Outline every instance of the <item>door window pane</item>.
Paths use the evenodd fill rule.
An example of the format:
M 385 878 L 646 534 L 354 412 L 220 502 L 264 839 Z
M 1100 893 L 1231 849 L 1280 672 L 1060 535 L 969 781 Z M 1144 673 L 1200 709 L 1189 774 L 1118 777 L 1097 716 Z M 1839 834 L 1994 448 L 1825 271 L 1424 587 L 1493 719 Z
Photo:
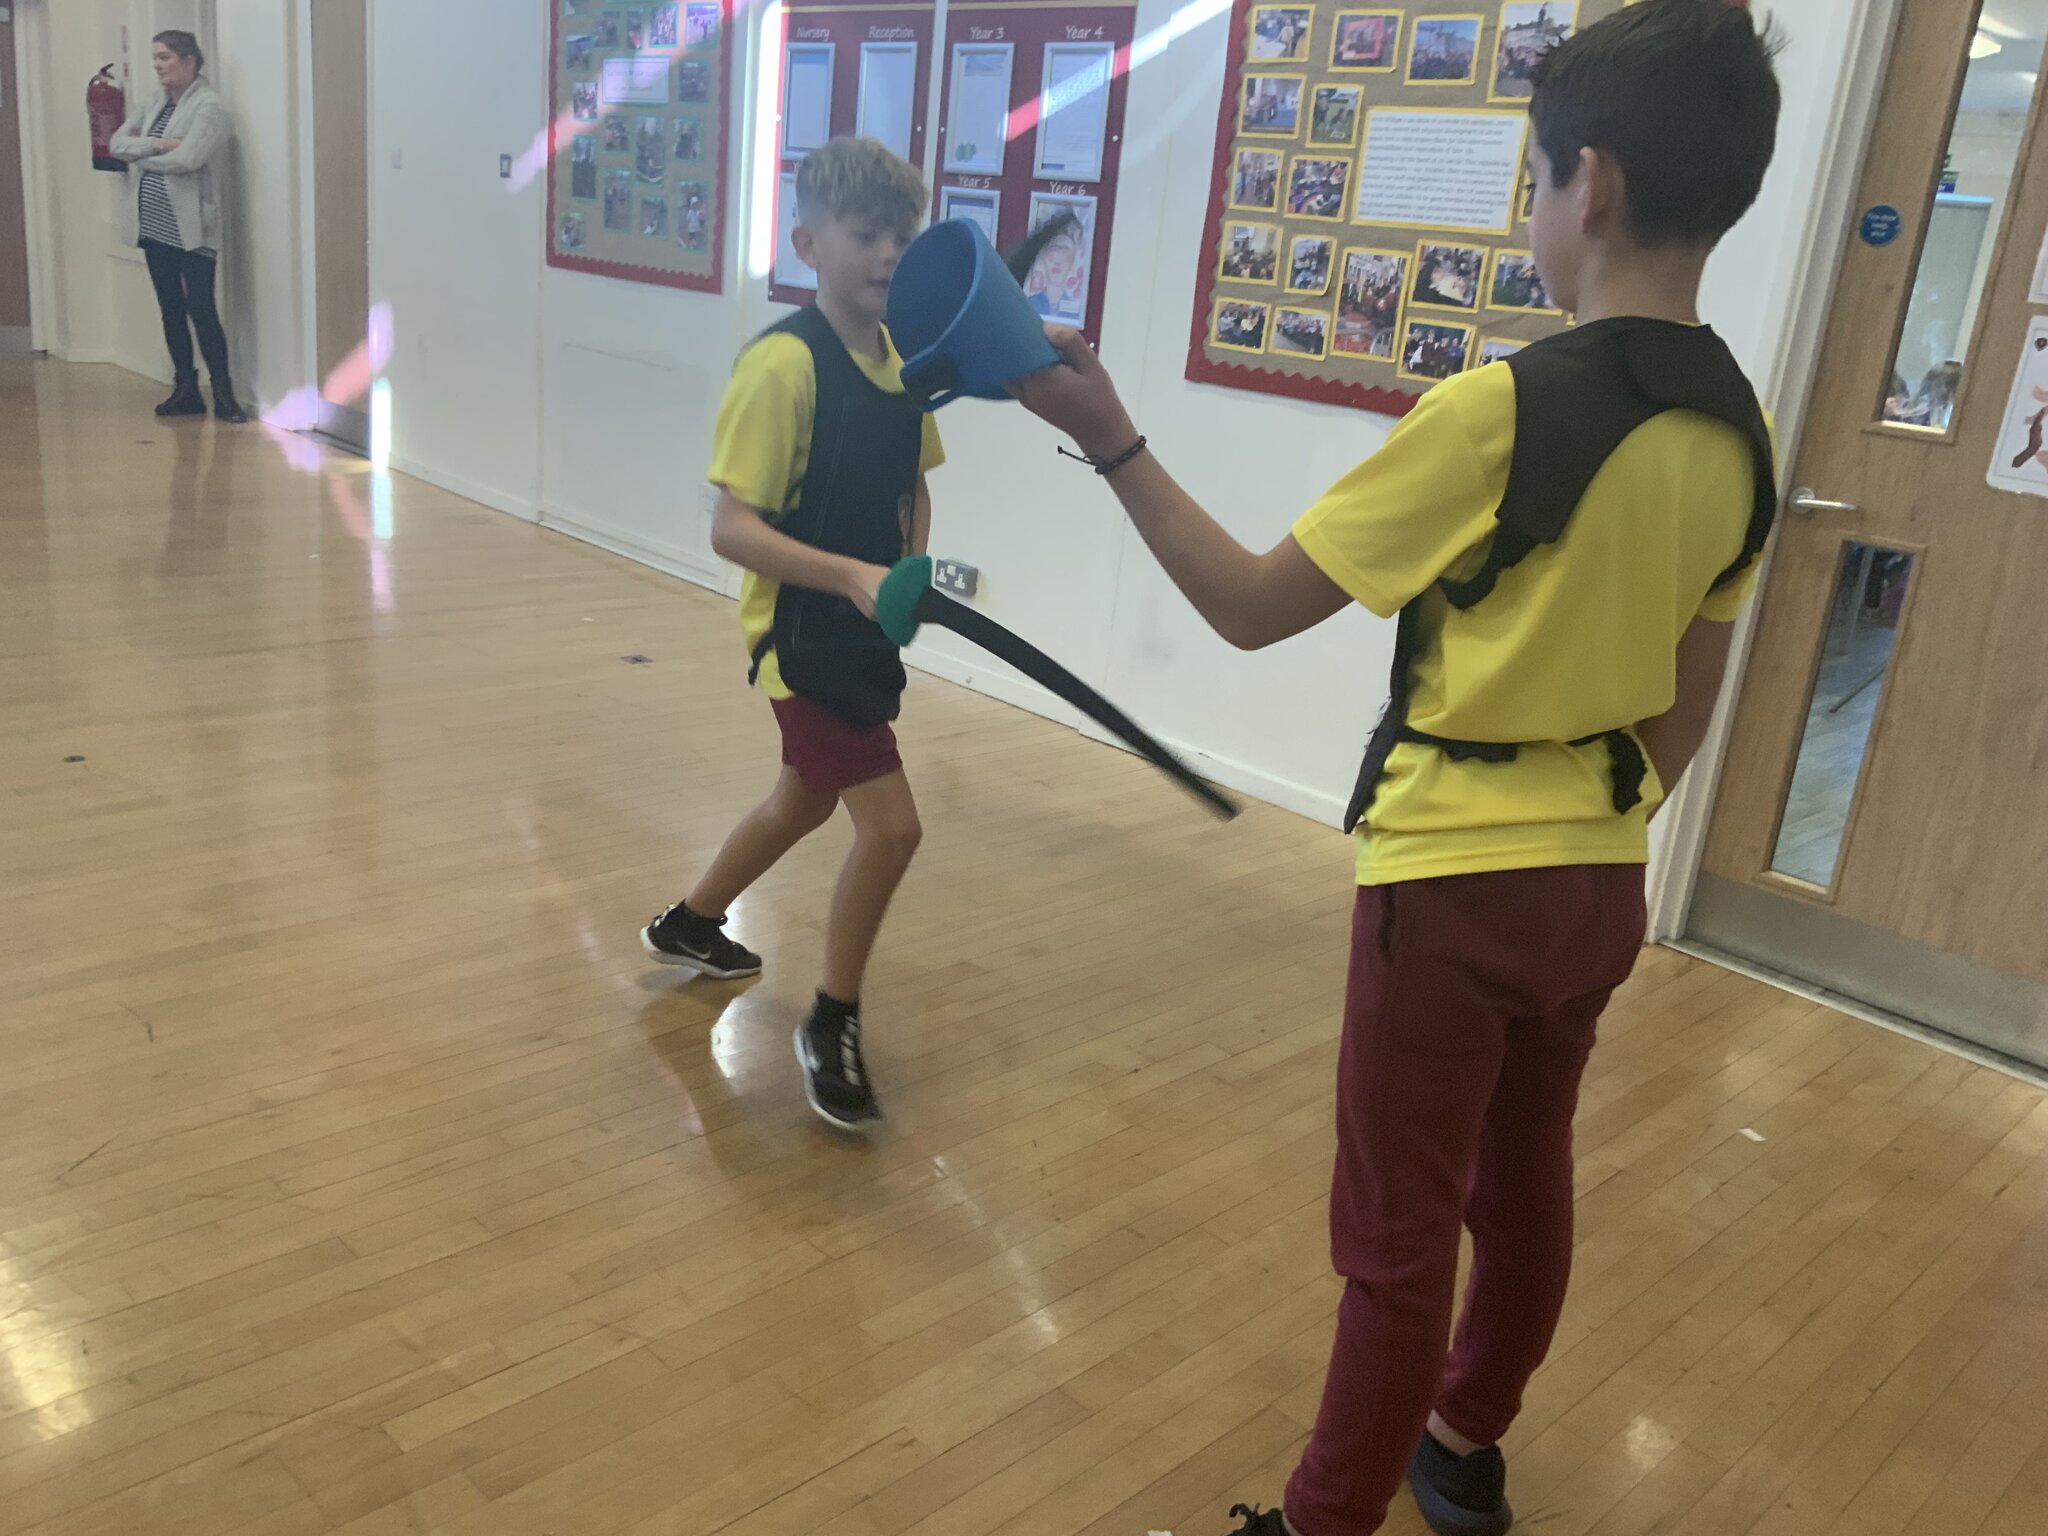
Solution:
M 1844 544 L 1822 653 L 1772 860 L 1772 870 L 1821 888 L 1831 888 L 1896 642 L 1914 562 L 1912 555 L 1850 540 Z
M 2048 0 L 1986 0 L 1972 44 L 1970 60 L 1882 410 L 1884 421 L 1946 434 L 1953 424 L 1955 403 L 2013 177 L 2048 36 Z

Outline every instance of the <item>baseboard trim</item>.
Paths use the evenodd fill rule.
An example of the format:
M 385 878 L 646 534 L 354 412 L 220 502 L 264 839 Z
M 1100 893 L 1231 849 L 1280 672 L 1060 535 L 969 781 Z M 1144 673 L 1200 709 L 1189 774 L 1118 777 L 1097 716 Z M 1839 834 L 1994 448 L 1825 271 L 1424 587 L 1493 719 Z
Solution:
M 726 596 L 723 573 L 716 567 L 704 565 L 672 552 L 650 547 L 632 536 L 544 506 L 539 512 L 538 520 L 543 527 Z
M 539 509 L 534 502 L 407 456 L 393 455 L 390 467 L 394 470 L 460 497 L 531 523 L 539 521 Z

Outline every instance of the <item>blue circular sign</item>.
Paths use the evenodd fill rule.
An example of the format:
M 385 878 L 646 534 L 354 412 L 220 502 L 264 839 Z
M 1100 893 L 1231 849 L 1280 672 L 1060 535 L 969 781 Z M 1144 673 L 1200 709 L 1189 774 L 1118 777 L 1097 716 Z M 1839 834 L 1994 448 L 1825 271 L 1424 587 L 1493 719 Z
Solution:
M 1893 243 L 1901 232 L 1903 221 L 1900 211 L 1892 205 L 1880 204 L 1867 209 L 1861 220 L 1860 232 L 1863 242 L 1874 247 L 1882 247 Z

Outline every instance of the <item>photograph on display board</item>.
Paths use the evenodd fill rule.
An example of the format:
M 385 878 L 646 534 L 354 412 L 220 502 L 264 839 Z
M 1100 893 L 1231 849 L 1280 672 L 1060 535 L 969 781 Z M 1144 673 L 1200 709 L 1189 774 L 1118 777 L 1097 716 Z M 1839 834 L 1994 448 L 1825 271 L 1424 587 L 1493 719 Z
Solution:
M 1240 117 L 1240 132 L 1250 136 L 1296 137 L 1300 127 L 1301 103 L 1306 78 L 1299 75 L 1258 75 L 1245 77 Z
M 1097 201 L 1093 196 L 1033 193 L 1030 205 L 1029 232 L 1034 234 L 1057 219 L 1065 226 L 1050 238 L 1037 255 L 1022 284 L 1027 299 L 1039 315 L 1077 328 L 1085 322 L 1090 294 Z
M 716 3 L 704 3 L 700 0 L 693 0 L 685 7 L 683 29 L 683 46 L 694 49 L 714 46 L 718 40 L 720 20 L 720 6 Z
M 657 49 L 678 47 L 680 36 L 679 5 L 675 3 L 665 3 L 656 6 L 652 13 L 649 36 L 649 46 Z
M 1492 309 L 1553 314 L 1561 312 L 1550 297 L 1537 270 L 1533 254 L 1527 251 L 1502 249 L 1495 253 L 1492 275 L 1488 287 L 1488 304 Z
M 1361 87 L 1354 85 L 1325 84 L 1316 86 L 1312 94 L 1310 119 L 1307 141 L 1311 147 L 1354 148 L 1357 142 L 1360 124 Z
M 662 116 L 647 115 L 637 118 L 635 139 L 635 170 L 641 181 L 652 184 L 660 184 L 666 176 L 668 137 L 668 121 Z
M 1406 80 L 1411 85 L 1446 87 L 1471 85 L 1477 82 L 1480 41 L 1484 18 L 1476 15 L 1462 16 L 1434 16 L 1415 20 L 1411 26 L 1411 42 Z
M 676 65 L 676 99 L 683 104 L 708 102 L 710 92 L 710 66 L 705 62 L 694 60 L 681 60 Z
M 565 68 L 574 71 L 588 72 L 594 68 L 597 40 L 594 34 L 574 34 L 565 38 L 563 43 Z
M 1424 242 L 1417 247 L 1414 283 L 1409 300 L 1415 307 L 1469 311 L 1479 310 L 1487 267 L 1488 249 L 1484 247 Z
M 1109 98 L 1117 46 L 1110 42 L 1052 42 L 1045 46 L 1032 174 L 1043 179 L 1091 182 L 1101 179 L 1105 157 Z
M 646 30 L 644 13 L 636 9 L 625 12 L 623 16 L 623 28 L 625 36 L 625 47 L 631 51 L 638 52 L 646 47 Z
M 1329 292 L 1335 260 L 1335 237 L 1302 235 L 1292 239 L 1285 288 L 1291 294 L 1322 296 Z
M 1504 359 L 1523 349 L 1526 343 L 1505 338 L 1482 338 L 1476 366 L 1484 366 Z
M 1232 223 L 1225 226 L 1223 245 L 1217 275 L 1224 280 L 1265 284 L 1278 282 L 1279 254 L 1281 232 L 1279 226 L 1259 223 Z
M 1412 257 L 1404 252 L 1357 247 L 1346 251 L 1331 349 L 1337 354 L 1378 361 L 1393 362 L 1404 310 Z
M 945 169 L 954 173 L 999 174 L 1003 171 L 1011 109 L 1010 95 L 1014 56 L 1012 43 L 954 44 L 950 71 Z
M 665 196 L 648 195 L 641 198 L 640 234 L 645 238 L 666 240 L 669 232 L 669 202 Z
M 634 180 L 631 171 L 615 170 L 607 174 L 604 198 L 603 225 L 606 230 L 614 232 L 629 232 L 633 227 Z
M 1241 149 L 1237 151 L 1229 207 L 1249 211 L 1278 212 L 1283 153 L 1277 150 Z
M 1225 297 L 1217 302 L 1210 343 L 1220 349 L 1239 352 L 1256 353 L 1265 351 L 1270 312 L 1267 303 Z
M 1326 311 L 1283 307 L 1276 308 L 1272 323 L 1271 350 L 1276 353 L 1320 360 L 1327 356 L 1330 325 L 1330 318 Z
M 1308 59 L 1314 10 L 1308 6 L 1262 5 L 1254 8 L 1251 17 L 1248 56 L 1256 62 L 1301 61 Z
M 1348 159 L 1329 159 L 1296 155 L 1293 160 L 1289 182 L 1288 211 L 1293 217 L 1340 223 L 1344 219 L 1352 164 Z
M 708 248 L 710 228 L 710 211 L 709 190 L 704 182 L 691 180 L 678 182 L 676 196 L 677 215 L 676 224 L 676 239 L 685 251 L 700 252 Z
M 579 121 L 597 121 L 599 114 L 598 85 L 594 82 L 580 82 L 574 86 L 572 94 L 572 117 Z
M 1527 101 L 1532 95 L 1535 66 L 1544 55 L 1571 36 L 1576 26 L 1577 0 L 1513 0 L 1502 6 L 1494 59 L 1490 97 L 1494 101 Z
M 1475 330 L 1473 326 L 1444 321 L 1413 319 L 1408 322 L 1402 338 L 1398 372 L 1402 377 L 1434 383 L 1464 371 L 1469 359 Z
M 676 162 L 686 164 L 699 162 L 703 159 L 704 121 L 697 117 L 681 117 L 676 120 L 672 157 Z
M 591 135 L 576 135 L 572 142 L 571 197 L 577 200 L 594 201 L 598 198 L 598 161 L 597 139 Z
M 1341 11 L 1334 20 L 1330 66 L 1334 70 L 1350 72 L 1393 73 L 1399 67 L 1399 43 L 1404 15 L 1398 11 Z
M 631 129 L 627 116 L 622 113 L 606 114 L 603 122 L 604 148 L 607 152 L 631 152 Z
M 603 49 L 616 49 L 623 46 L 623 31 L 621 14 L 615 11 L 607 11 L 600 15 L 597 22 L 597 32 L 598 46 Z
M 992 245 L 997 245 L 1001 200 L 1001 194 L 998 190 L 945 187 L 940 192 L 940 219 L 964 219 L 977 225 Z
M 560 223 L 559 248 L 567 253 L 584 249 L 587 243 L 587 226 L 586 215 L 579 213 L 570 213 L 562 216 Z

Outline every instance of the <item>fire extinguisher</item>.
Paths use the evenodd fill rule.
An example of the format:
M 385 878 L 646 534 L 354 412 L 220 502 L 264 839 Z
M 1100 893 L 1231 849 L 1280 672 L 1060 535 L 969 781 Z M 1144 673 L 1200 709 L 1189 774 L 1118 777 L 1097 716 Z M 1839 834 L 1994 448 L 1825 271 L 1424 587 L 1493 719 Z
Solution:
M 91 137 L 94 170 L 125 172 L 128 168 L 126 163 L 111 153 L 112 141 L 127 119 L 125 95 L 114 73 L 115 65 L 110 62 L 88 83 L 86 101 Z

